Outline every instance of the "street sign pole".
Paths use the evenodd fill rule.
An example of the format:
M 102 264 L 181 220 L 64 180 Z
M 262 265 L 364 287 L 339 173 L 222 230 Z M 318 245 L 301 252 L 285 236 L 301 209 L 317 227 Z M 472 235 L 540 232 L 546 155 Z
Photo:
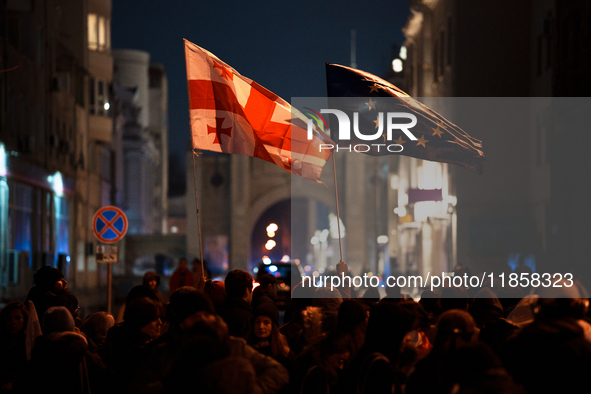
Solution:
M 112 264 L 108 264 L 108 274 L 107 285 L 108 289 L 107 294 L 107 313 L 111 315 L 112 295 Z
M 107 291 L 107 313 L 111 314 L 112 296 L 112 265 L 119 261 L 118 257 L 119 249 L 119 245 L 110 245 L 100 244 L 96 246 L 96 251 L 95 255 L 97 263 L 104 263 L 108 264 Z
M 112 264 L 119 262 L 119 249 L 118 245 L 110 245 L 120 241 L 126 234 L 128 227 L 128 220 L 124 212 L 120 209 L 114 206 L 106 206 L 98 210 L 93 217 L 93 230 L 96 237 L 102 244 L 96 245 L 96 251 L 95 255 L 97 263 L 108 263 L 107 293 L 107 313 L 111 315 L 112 293 Z

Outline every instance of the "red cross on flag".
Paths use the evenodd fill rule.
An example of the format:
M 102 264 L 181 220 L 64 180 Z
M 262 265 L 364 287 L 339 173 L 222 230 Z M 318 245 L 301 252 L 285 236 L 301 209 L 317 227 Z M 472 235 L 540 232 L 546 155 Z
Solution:
M 252 156 L 268 161 L 294 174 L 320 182 L 322 169 L 330 155 L 330 150 L 320 150 L 320 144 L 333 142 L 316 127 L 312 141 L 307 138 L 307 118 L 284 100 L 253 81 L 241 75 L 231 67 L 206 50 L 190 42 L 185 39 L 185 51 L 189 96 L 190 118 L 193 148 L 196 149 Z

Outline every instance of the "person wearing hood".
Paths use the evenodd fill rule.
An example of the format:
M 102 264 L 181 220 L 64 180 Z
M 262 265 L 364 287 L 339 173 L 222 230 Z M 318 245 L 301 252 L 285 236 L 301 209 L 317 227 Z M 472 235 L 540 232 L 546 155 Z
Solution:
M 43 316 L 43 335 L 36 339 L 31 356 L 23 372 L 15 379 L 12 393 L 61 393 L 76 394 L 88 392 L 89 388 L 89 380 L 84 355 L 89 346 L 84 336 L 78 333 L 71 313 L 64 307 L 50 307 Z
M 148 271 L 144 274 L 142 284 L 152 290 L 156 296 L 159 302 L 162 303 L 163 299 L 162 293 L 160 292 L 158 288 L 160 284 L 160 276 L 154 271 Z
M 61 272 L 57 269 L 50 266 L 42 266 L 34 275 L 34 280 L 35 286 L 30 289 L 26 301 L 32 300 L 41 324 L 45 312 L 50 308 L 56 306 L 65 306 L 65 298 L 62 296 L 70 293 L 66 283 L 68 283 Z

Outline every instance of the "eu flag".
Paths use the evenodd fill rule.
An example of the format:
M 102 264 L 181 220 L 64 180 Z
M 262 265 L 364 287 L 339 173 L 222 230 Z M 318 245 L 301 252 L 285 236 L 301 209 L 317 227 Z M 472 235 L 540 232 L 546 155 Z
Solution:
M 383 145 L 396 144 L 403 146 L 399 154 L 427 160 L 456 164 L 482 175 L 485 159 L 481 141 L 470 136 L 460 128 L 407 94 L 392 84 L 372 74 L 349 67 L 326 63 L 328 97 L 355 97 L 360 99 L 344 101 L 336 99 L 330 101 L 330 106 L 350 114 L 357 111 L 357 124 L 352 125 L 361 133 L 373 135 L 375 130 L 379 133 L 380 127 L 384 132 L 380 141 Z M 411 114 L 416 117 L 417 123 L 405 132 L 398 129 L 391 130 L 390 136 L 386 134 L 387 113 L 402 113 Z M 347 144 L 362 144 L 371 147 L 367 150 L 357 150 L 372 155 L 392 154 L 388 150 L 378 144 L 362 141 L 357 133 L 351 133 L 351 140 L 339 141 L 338 136 L 330 136 L 341 147 Z M 348 117 L 355 123 L 353 116 Z

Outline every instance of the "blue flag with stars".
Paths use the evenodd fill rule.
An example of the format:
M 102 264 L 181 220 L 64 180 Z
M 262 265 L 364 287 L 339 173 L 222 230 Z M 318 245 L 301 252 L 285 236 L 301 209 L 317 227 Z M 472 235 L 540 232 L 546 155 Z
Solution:
M 402 112 L 412 114 L 416 117 L 418 123 L 409 130 L 417 139 L 413 140 L 401 130 L 395 128 L 392 132 L 391 140 L 387 142 L 385 133 L 381 142 L 401 145 L 403 149 L 398 154 L 404 155 L 426 160 L 456 164 L 482 175 L 484 167 L 485 158 L 482 148 L 482 142 L 470 136 L 460 128 L 407 94 L 392 84 L 372 74 L 356 69 L 340 65 L 326 63 L 326 69 L 328 93 L 328 97 L 356 97 L 363 98 L 352 108 L 347 110 L 359 112 L 358 123 L 359 130 L 371 130 L 378 129 L 379 124 L 385 121 L 380 122 L 378 114 L 388 112 Z M 388 150 L 381 148 L 376 144 L 372 144 L 371 149 L 363 152 L 372 155 L 392 154 Z M 368 143 L 352 137 L 346 144 Z M 340 146 L 344 145 L 345 141 L 339 141 L 337 136 L 330 136 Z

